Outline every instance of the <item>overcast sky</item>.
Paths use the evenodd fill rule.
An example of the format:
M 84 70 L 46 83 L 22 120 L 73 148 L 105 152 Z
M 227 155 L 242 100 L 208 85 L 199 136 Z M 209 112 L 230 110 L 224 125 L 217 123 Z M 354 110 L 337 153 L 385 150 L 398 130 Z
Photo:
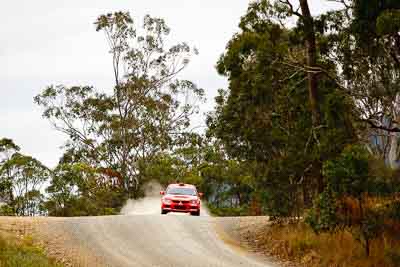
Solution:
M 34 156 L 50 167 L 55 166 L 62 152 L 61 148 L 66 138 L 53 129 L 47 120 L 41 118 L 41 111 L 33 102 L 33 97 L 47 86 L 52 84 L 79 85 L 92 85 L 100 89 L 110 89 L 113 85 L 111 61 L 103 34 L 95 32 L 93 23 L 100 14 L 116 11 L 129 11 L 139 25 L 145 14 L 164 18 L 172 30 L 170 36 L 175 41 L 185 41 L 199 49 L 200 55 L 194 58 L 182 77 L 193 81 L 206 90 L 207 101 L 201 108 L 202 112 L 210 111 L 214 104 L 214 99 L 217 89 L 227 87 L 225 78 L 218 76 L 215 70 L 215 63 L 233 34 L 238 31 L 239 18 L 246 12 L 249 0 L 80 0 L 1 0 L 0 5 L 1 14 L 0 19 L 1 31 L 0 54 L 0 138 L 5 137 L 11 138 L 22 148 L 22 152 Z M 312 12 L 318 13 L 335 5 L 324 0 L 311 0 Z

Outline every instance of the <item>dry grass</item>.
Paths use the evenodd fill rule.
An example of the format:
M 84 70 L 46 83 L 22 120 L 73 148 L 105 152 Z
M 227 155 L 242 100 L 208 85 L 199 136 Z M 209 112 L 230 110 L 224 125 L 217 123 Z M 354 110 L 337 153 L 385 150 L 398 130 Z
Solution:
M 63 266 L 59 264 L 52 259 L 49 259 L 45 254 L 43 249 L 34 243 L 31 237 L 27 236 L 16 236 L 10 233 L 4 232 L 0 232 L 0 267 L 28 267 L 32 266 L 49 267 L 59 267 Z
M 264 250 L 269 255 L 275 257 L 281 260 L 294 262 L 298 266 L 304 266 L 311 267 L 315 266 L 338 267 L 400 267 L 400 238 L 387 235 L 373 241 L 371 247 L 371 253 L 370 257 L 366 257 L 362 244 L 355 240 L 351 232 L 347 230 L 331 234 L 326 233 L 317 235 L 306 225 L 301 223 L 296 225 L 273 225 L 265 228 L 261 231 L 257 233 L 251 233 L 245 238 L 248 240 L 254 239 L 261 240 L 258 244 L 258 249 Z

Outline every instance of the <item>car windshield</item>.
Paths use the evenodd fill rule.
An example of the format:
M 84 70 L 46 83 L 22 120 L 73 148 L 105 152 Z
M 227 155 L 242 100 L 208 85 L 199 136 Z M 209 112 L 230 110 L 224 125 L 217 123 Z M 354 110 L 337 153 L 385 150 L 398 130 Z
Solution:
M 195 196 L 196 194 L 196 190 L 194 188 L 182 187 L 172 187 L 167 189 L 167 194 L 178 195 L 190 195 Z

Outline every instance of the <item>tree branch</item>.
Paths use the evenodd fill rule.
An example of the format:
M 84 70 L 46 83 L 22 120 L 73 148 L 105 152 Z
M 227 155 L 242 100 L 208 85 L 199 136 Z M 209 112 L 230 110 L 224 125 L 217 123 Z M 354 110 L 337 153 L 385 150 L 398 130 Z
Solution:
M 376 129 L 383 130 L 389 132 L 400 132 L 400 128 L 398 127 L 386 127 L 382 125 L 378 125 L 375 123 L 370 119 L 362 119 L 361 121 L 365 122 L 370 125 L 371 128 Z
M 299 17 L 300 18 L 304 17 L 303 16 L 302 14 L 297 11 L 299 11 L 299 7 L 297 10 L 294 10 L 294 8 L 292 4 L 289 0 L 279 0 L 279 2 L 288 6 L 289 8 L 290 13 Z

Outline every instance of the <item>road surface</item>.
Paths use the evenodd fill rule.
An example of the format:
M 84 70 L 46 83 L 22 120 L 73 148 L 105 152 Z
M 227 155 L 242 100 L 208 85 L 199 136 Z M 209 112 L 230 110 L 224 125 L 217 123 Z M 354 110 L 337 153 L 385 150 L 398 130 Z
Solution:
M 229 238 L 225 230 L 238 225 L 240 221 L 246 220 L 253 221 L 264 218 L 215 218 L 208 215 L 203 208 L 203 215 L 199 217 L 174 213 L 166 215 L 159 214 L 159 198 L 152 197 L 136 203 L 130 203 L 123 211 L 124 215 L 97 217 L 58 218 L 46 218 L 36 219 L 37 223 L 35 228 L 37 233 L 45 242 L 54 256 L 65 258 L 71 257 L 73 266 L 118 266 L 141 267 L 205 267 L 209 266 L 222 267 L 270 267 L 275 266 L 235 245 L 234 241 Z

